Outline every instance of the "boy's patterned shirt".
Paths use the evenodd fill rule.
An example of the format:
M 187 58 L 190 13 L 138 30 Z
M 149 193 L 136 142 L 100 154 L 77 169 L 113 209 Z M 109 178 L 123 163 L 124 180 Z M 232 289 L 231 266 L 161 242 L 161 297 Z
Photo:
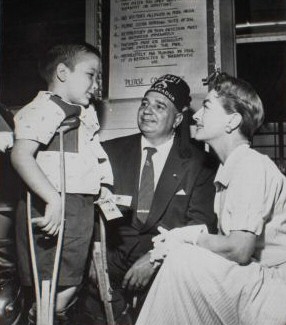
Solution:
M 78 152 L 65 152 L 65 159 L 66 185 L 66 193 L 96 194 L 100 191 L 100 183 L 113 184 L 113 179 L 111 167 L 107 156 L 99 141 L 99 137 L 98 132 L 100 127 L 98 122 L 97 115 L 93 107 L 86 108 L 81 107 L 80 124 L 78 131 Z M 30 103 L 21 109 L 15 116 L 15 138 L 33 140 L 45 145 L 49 143 L 53 137 L 61 123 L 65 118 L 65 112 L 49 98 L 53 95 L 49 92 L 39 92 L 38 96 Z M 60 191 L 60 156 L 58 151 L 39 151 L 36 158 L 37 162 L 44 173 L 57 190 Z

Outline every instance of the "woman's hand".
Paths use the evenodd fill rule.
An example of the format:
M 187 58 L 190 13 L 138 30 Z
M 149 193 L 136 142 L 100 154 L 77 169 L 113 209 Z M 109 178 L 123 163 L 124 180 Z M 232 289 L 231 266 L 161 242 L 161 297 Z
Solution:
M 162 263 L 168 254 L 170 250 L 179 245 L 186 243 L 196 245 L 199 237 L 201 233 L 208 233 L 206 225 L 192 225 L 179 228 L 175 228 L 168 231 L 162 227 L 158 227 L 159 235 L 155 236 L 152 240 L 155 248 L 151 252 L 151 262 L 157 264 L 154 262 Z
M 173 241 L 175 240 L 182 243 L 190 243 L 196 245 L 199 237 L 201 233 L 208 233 L 207 227 L 204 225 L 192 225 L 188 226 L 172 229 L 169 231 L 162 227 L 158 227 L 158 231 L 161 233 L 152 239 L 154 245 L 158 244 L 160 242 L 164 242 L 172 240 Z

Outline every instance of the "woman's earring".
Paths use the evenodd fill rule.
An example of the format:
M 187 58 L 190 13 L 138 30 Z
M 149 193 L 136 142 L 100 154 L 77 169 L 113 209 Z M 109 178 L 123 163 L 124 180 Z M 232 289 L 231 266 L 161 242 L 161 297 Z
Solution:
M 226 133 L 230 134 L 232 130 L 230 126 L 231 125 L 226 125 L 225 129 Z

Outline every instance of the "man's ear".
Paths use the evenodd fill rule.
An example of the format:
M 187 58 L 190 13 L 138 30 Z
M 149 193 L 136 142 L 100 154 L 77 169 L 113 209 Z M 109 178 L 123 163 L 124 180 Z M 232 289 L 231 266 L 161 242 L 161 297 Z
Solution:
M 181 113 L 177 113 L 175 119 L 174 123 L 173 124 L 173 128 L 176 129 L 181 123 L 183 119 L 183 114 Z
M 56 74 L 58 79 L 63 82 L 66 80 L 68 71 L 68 67 L 64 64 L 63 63 L 59 63 L 56 70 Z

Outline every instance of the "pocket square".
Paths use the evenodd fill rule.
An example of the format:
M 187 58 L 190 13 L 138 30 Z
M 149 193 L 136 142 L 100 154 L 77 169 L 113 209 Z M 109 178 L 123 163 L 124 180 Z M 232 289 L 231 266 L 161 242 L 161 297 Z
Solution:
M 184 189 L 179 190 L 176 194 L 177 195 L 186 195 L 186 191 L 185 193 Z

